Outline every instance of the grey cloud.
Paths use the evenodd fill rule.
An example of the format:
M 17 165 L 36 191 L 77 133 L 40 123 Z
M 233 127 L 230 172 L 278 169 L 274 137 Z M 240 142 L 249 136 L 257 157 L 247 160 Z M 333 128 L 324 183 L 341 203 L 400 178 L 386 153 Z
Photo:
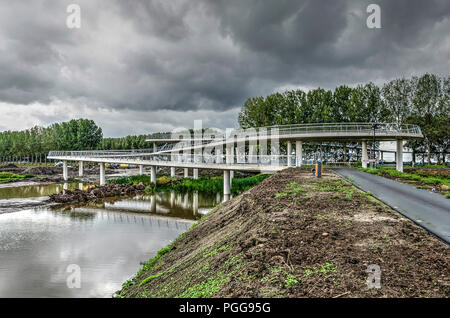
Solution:
M 381 7 L 382 29 L 367 29 L 366 24 L 366 6 L 375 1 L 311 1 L 204 0 L 200 1 L 178 0 L 77 1 L 82 9 L 82 29 L 70 30 L 65 27 L 66 6 L 74 1 L 35 0 L 24 2 L 0 0 L 0 101 L 14 104 L 49 103 L 55 98 L 72 104 L 83 103 L 91 107 L 126 111 L 195 111 L 197 116 L 211 116 L 211 110 L 218 113 L 240 107 L 248 97 L 268 94 L 278 87 L 293 87 L 300 86 L 333 88 L 338 85 L 372 81 L 381 82 L 396 77 L 427 72 L 443 73 L 450 69 L 449 54 L 450 2 L 444 0 L 422 1 L 418 0 L 376 1 Z

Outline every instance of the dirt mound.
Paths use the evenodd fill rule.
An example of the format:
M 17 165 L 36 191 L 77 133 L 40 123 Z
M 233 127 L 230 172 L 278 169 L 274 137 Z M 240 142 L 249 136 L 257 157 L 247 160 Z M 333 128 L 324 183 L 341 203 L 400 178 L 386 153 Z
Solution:
M 141 183 L 137 185 L 133 185 L 127 184 L 128 185 L 111 184 L 103 186 L 94 187 L 87 190 L 66 190 L 60 193 L 51 195 L 49 201 L 59 203 L 67 203 L 84 202 L 91 201 L 102 198 L 111 197 L 129 194 L 142 192 L 145 188 L 144 184 Z
M 450 293 L 450 248 L 396 212 L 372 199 L 348 183 L 329 173 L 324 174 L 322 179 L 314 179 L 310 173 L 293 168 L 284 170 L 263 181 L 260 185 L 221 205 L 146 264 L 136 277 L 126 283 L 118 295 L 124 297 L 447 297 Z M 366 283 L 370 263 L 381 267 L 381 288 L 369 289 Z
M 20 168 L 14 164 L 10 163 L 2 166 L 0 166 L 0 170 L 5 169 L 15 169 Z
M 19 173 L 23 173 L 21 172 L 25 169 L 19 167 L 11 163 L 6 165 L 0 166 L 0 172 L 4 172 Z
M 58 167 L 51 167 L 43 166 L 39 166 L 37 167 L 29 168 L 23 171 L 23 173 L 28 174 L 36 175 L 49 176 L 60 174 L 62 174 L 62 169 Z

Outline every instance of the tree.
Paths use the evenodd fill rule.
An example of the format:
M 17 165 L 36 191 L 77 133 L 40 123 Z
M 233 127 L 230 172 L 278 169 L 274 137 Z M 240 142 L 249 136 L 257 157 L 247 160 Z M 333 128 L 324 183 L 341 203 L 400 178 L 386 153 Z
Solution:
M 382 93 L 385 100 L 385 105 L 388 111 L 386 115 L 387 120 L 395 122 L 399 126 L 406 122 L 404 121 L 411 115 L 411 84 L 409 80 L 402 78 L 393 80 L 384 85 L 382 89 Z
M 436 125 L 440 99 L 441 95 L 441 90 L 440 79 L 436 76 L 428 73 L 418 78 L 413 76 L 412 83 L 412 102 L 413 106 L 412 111 L 413 117 L 412 115 L 413 122 L 420 124 L 426 145 L 428 164 L 431 164 L 431 149 L 433 144 L 435 144 L 438 138 L 438 133 L 439 129 Z

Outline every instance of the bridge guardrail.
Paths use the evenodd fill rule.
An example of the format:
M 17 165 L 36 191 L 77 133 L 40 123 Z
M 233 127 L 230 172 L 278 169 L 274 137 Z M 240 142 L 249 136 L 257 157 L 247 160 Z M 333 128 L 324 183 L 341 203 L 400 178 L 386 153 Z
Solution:
M 278 135 L 284 135 L 305 133 L 336 132 L 372 132 L 375 124 L 378 127 L 374 130 L 376 134 L 393 132 L 422 135 L 421 128 L 417 125 L 411 124 L 404 124 L 400 125 L 392 123 L 325 123 L 321 124 L 315 123 L 310 124 L 279 125 L 251 128 L 242 128 L 231 131 L 230 134 L 235 135 L 240 134 L 248 136 L 254 136 L 264 129 L 266 132 L 274 130 L 278 130 Z M 156 137 L 151 137 L 151 139 L 170 139 L 172 135 L 170 134 L 166 134 Z
M 176 147 L 166 150 L 167 154 L 155 152 L 151 149 L 119 150 L 66 151 L 50 151 L 48 157 L 51 158 L 69 158 L 73 160 L 88 158 L 115 160 L 118 162 L 125 160 L 167 162 L 171 161 L 169 151 L 176 149 L 176 151 L 182 150 L 184 144 L 185 149 L 192 148 L 191 142 L 181 142 L 180 150 Z M 270 130 L 271 137 L 306 133 L 339 132 L 354 133 L 370 133 L 374 131 L 375 124 L 371 123 L 344 123 L 340 124 L 326 123 L 324 124 L 308 124 L 276 126 L 260 127 L 247 131 L 244 129 L 238 129 L 231 132 L 232 135 L 251 136 L 256 136 L 261 132 L 267 132 Z M 234 154 L 231 160 L 226 160 L 226 155 L 221 155 L 222 159 L 215 155 L 208 156 L 204 154 L 198 155 L 174 154 L 177 163 L 182 157 L 181 162 L 192 162 L 205 164 L 209 163 L 218 164 L 227 164 L 227 161 L 260 165 L 273 164 L 287 161 L 286 155 L 266 155 L 268 156 L 257 155 L 255 159 L 250 155 L 245 155 L 242 160 L 242 155 L 238 154 Z M 376 124 L 375 133 L 379 135 L 389 133 L 410 134 L 421 135 L 420 126 L 407 124 L 400 125 L 384 123 L 382 124 Z M 201 147 L 207 144 L 210 147 L 223 145 L 225 139 L 217 138 L 203 142 Z

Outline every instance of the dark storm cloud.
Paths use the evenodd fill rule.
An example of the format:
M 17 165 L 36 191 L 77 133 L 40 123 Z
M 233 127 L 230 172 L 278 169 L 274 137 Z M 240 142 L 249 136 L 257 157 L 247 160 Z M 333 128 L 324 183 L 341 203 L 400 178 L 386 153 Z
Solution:
M 0 101 L 14 104 L 49 103 L 54 99 L 112 109 L 151 110 L 212 110 L 223 111 L 240 106 L 248 97 L 267 94 L 282 87 L 320 87 L 333 88 L 337 85 L 382 80 L 426 72 L 449 73 L 449 56 L 450 2 L 445 0 L 425 1 L 398 0 L 394 1 L 268 1 L 246 0 L 190 1 L 186 0 L 158 1 L 131 0 L 125 1 L 54 1 L 34 0 L 25 2 L 0 0 Z M 82 11 L 82 27 L 78 30 L 70 30 L 65 25 L 67 4 L 80 3 Z M 381 5 L 382 29 L 368 29 L 366 25 L 366 9 L 369 2 Z

